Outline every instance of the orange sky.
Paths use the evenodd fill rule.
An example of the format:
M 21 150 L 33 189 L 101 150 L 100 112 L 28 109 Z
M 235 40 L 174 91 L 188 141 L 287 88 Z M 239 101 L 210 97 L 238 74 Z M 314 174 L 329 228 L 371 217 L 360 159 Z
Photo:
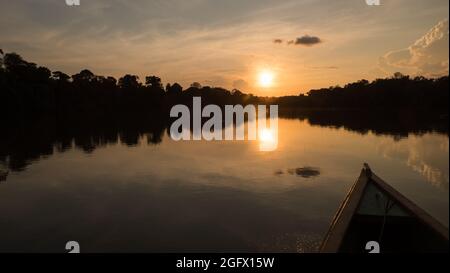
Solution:
M 146 75 L 159 75 L 164 82 L 178 82 L 185 87 L 196 81 L 204 85 L 224 87 L 228 89 L 236 88 L 260 95 L 280 95 L 297 94 L 312 89 L 346 83 L 364 78 L 370 80 L 379 77 L 386 77 L 397 71 L 413 75 L 437 76 L 448 74 L 448 0 L 382 0 L 382 6 L 367 6 L 364 0 L 332 1 L 287 0 L 283 1 L 268 0 L 226 1 L 196 0 L 189 1 L 173 0 L 134 1 L 116 0 L 102 0 L 82 1 L 80 7 L 68 7 L 63 0 L 23 1 L 2 1 L 0 13 L 0 47 L 5 51 L 15 51 L 28 60 L 71 74 L 87 68 L 100 75 L 111 75 L 117 78 L 127 73 L 136 74 L 142 78 Z M 268 86 L 260 86 L 261 70 L 269 74 L 274 78 Z

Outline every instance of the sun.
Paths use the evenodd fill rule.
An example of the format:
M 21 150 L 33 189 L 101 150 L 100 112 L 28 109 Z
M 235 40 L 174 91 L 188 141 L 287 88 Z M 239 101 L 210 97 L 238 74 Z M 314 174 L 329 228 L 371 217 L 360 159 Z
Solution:
M 274 78 L 274 74 L 272 71 L 266 70 L 261 72 L 260 72 L 258 76 L 259 85 L 262 87 L 267 88 L 272 86 L 273 84 Z

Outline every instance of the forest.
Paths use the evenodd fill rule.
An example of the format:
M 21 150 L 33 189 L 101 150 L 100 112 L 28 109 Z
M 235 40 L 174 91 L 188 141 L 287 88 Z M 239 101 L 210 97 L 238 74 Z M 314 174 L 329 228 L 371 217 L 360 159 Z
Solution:
M 389 78 L 370 81 L 364 79 L 346 85 L 317 89 L 294 96 L 264 97 L 247 94 L 240 90 L 229 90 L 218 87 L 202 86 L 196 81 L 186 88 L 177 83 L 163 85 L 161 78 L 154 75 L 147 76 L 141 81 L 138 76 L 129 74 L 119 78 L 97 75 L 86 69 L 70 76 L 60 71 L 52 71 L 47 68 L 27 61 L 15 53 L 5 53 L 0 50 L 0 112 L 3 117 L 13 117 L 35 115 L 68 116 L 86 114 L 91 115 L 145 113 L 151 115 L 167 113 L 172 105 L 182 103 L 189 105 L 193 96 L 201 96 L 204 103 L 211 103 L 219 105 L 252 104 L 278 104 L 281 112 L 287 109 L 319 109 L 323 110 L 338 109 L 365 109 L 369 108 L 373 111 L 385 110 L 394 111 L 430 111 L 448 115 L 449 100 L 448 76 L 438 78 L 412 77 L 398 73 Z

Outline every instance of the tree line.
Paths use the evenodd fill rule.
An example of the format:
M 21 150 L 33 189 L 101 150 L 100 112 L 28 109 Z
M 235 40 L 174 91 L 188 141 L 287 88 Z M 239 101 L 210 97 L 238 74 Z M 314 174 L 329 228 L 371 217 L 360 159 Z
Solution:
M 148 113 L 152 115 L 156 113 L 165 113 L 172 105 L 180 103 L 190 105 L 193 96 L 201 96 L 204 104 L 213 103 L 218 105 L 235 104 L 278 104 L 280 108 L 325 109 L 347 108 L 360 109 L 427 109 L 448 111 L 448 76 L 438 78 L 410 77 L 397 72 L 391 78 L 377 79 L 373 81 L 361 80 L 347 85 L 311 90 L 305 94 L 294 96 L 272 97 L 262 97 L 244 93 L 235 89 L 230 91 L 219 87 L 202 86 L 197 82 L 185 89 L 177 83 L 163 85 L 161 78 L 153 75 L 147 76 L 142 82 L 137 75 L 128 74 L 118 79 L 97 75 L 86 69 L 70 76 L 60 71 L 51 71 L 47 68 L 27 61 L 15 53 L 4 53 L 0 49 L 0 113 L 4 116 L 11 116 L 43 114 L 54 115 L 89 114 Z

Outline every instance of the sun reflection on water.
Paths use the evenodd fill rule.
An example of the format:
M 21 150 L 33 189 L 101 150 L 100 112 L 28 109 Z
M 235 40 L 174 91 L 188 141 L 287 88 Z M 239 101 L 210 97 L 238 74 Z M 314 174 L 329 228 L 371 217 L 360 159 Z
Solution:
M 264 128 L 260 130 L 259 131 L 258 137 L 259 145 L 259 150 L 265 152 L 275 151 L 277 149 L 278 145 L 278 133 L 276 128 Z

